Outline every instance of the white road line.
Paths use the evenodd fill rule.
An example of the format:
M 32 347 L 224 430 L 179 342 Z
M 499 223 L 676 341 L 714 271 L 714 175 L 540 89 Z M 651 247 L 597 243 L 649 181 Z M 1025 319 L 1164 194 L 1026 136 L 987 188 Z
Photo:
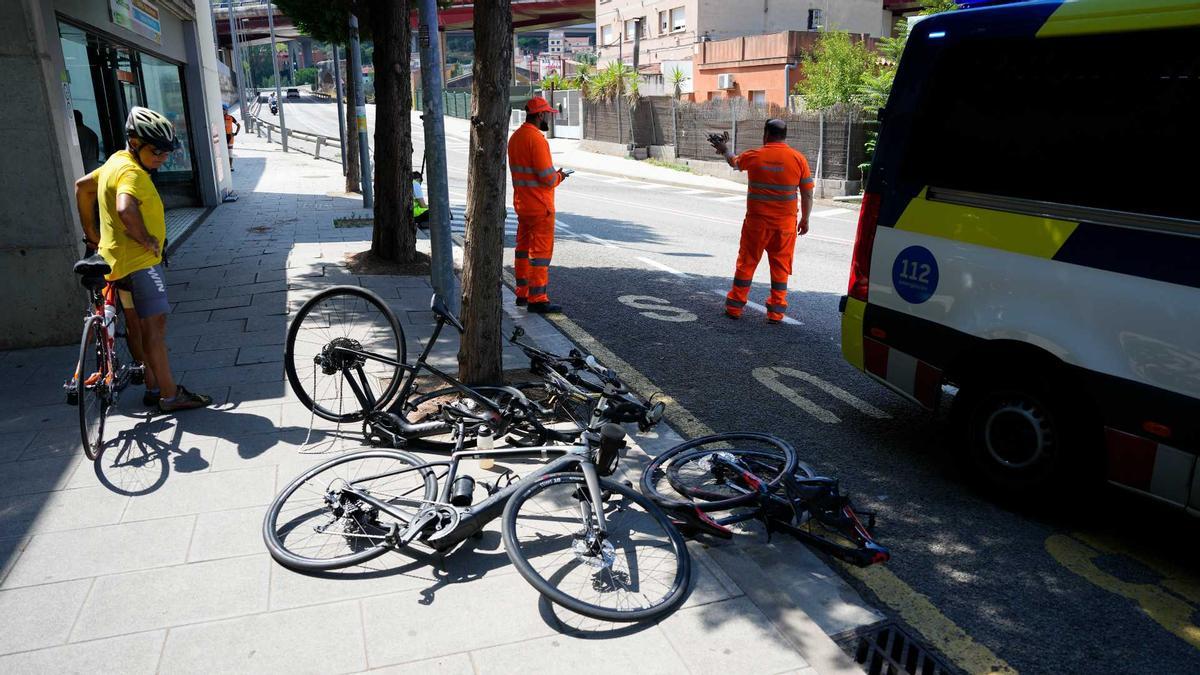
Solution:
M 801 239 L 812 239 L 825 242 L 849 246 L 852 246 L 854 242 L 850 240 L 843 239 L 812 234 L 811 233 L 806 235 Z
M 745 201 L 746 198 L 742 196 L 725 196 L 721 197 L 712 198 L 716 201 L 726 202 L 728 203 L 741 202 Z
M 767 312 L 766 308 L 762 305 L 748 300 L 745 306 L 747 308 L 753 309 L 758 312 L 765 315 Z M 782 322 L 787 325 L 803 325 L 803 323 L 785 315 Z M 727 297 L 727 292 L 722 290 L 713 289 L 713 293 L 722 297 Z
M 607 247 L 614 248 L 618 248 L 616 245 L 610 242 L 592 235 L 584 233 L 582 236 L 593 242 Z
M 827 217 L 837 215 L 841 215 L 854 214 L 855 212 L 850 210 L 838 208 L 832 208 L 814 212 L 810 215 L 813 217 Z
M 765 381 L 769 376 L 770 371 L 774 371 L 773 379 L 777 380 L 779 376 L 791 377 L 805 382 L 850 405 L 867 416 L 879 419 L 890 419 L 890 415 L 839 387 L 807 372 L 785 367 L 755 369 L 755 378 L 775 390 L 779 391 Z M 767 371 L 762 373 L 763 377 L 759 377 L 761 371 Z
M 707 191 L 703 190 L 696 190 L 689 189 L 685 190 L 679 190 L 675 192 L 675 194 L 682 195 L 703 195 L 712 194 Z
M 778 381 L 778 375 L 773 368 L 762 367 L 752 370 L 752 376 L 763 385 L 779 394 L 802 410 L 820 421 L 830 424 L 835 424 L 841 421 L 835 414 L 800 395 L 794 390 Z
M 651 259 L 643 257 L 639 257 L 636 259 L 647 264 L 674 275 L 682 277 L 688 277 L 686 273 L 676 270 L 666 265 Z

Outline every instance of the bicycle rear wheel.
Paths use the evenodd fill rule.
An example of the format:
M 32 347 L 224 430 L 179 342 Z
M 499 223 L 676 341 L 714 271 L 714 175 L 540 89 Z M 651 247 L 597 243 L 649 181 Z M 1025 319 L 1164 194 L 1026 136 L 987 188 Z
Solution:
M 550 601 L 584 616 L 612 622 L 630 622 L 654 619 L 670 611 L 685 597 L 690 577 L 690 558 L 683 539 L 662 511 L 644 496 L 616 482 L 600 478 L 600 488 L 610 495 L 603 505 L 606 534 L 599 533 L 584 474 L 556 472 L 528 482 L 512 495 L 503 514 L 503 535 L 506 551 L 519 573 Z
M 290 325 L 285 350 L 285 369 L 290 385 L 300 401 L 317 415 L 327 420 L 340 423 L 362 420 L 369 411 L 383 407 L 395 394 L 401 384 L 406 356 L 405 336 L 394 314 L 376 294 L 360 287 L 340 286 L 321 292 L 303 305 Z
M 704 511 L 726 510 L 752 503 L 758 496 L 734 477 L 728 475 L 712 460 L 715 453 L 724 453 L 747 465 L 764 484 L 767 491 L 774 491 L 786 476 L 808 477 L 812 475 L 810 470 L 798 462 L 795 451 L 789 443 L 771 435 L 751 432 L 735 432 L 701 437 L 671 448 L 654 459 L 642 474 L 640 485 L 642 492 L 664 507 L 698 507 Z
M 89 460 L 97 460 L 102 449 L 105 423 L 111 403 L 111 374 L 108 369 L 106 337 L 102 321 L 96 317 L 91 317 L 85 322 L 76 375 L 76 382 L 80 428 L 84 452 Z
M 437 483 L 433 470 L 424 467 L 424 462 L 411 454 L 394 450 L 370 450 L 343 455 L 313 467 L 289 484 L 273 501 L 264 519 L 263 528 L 264 541 L 273 558 L 286 567 L 302 571 L 315 571 L 341 568 L 361 563 L 383 554 L 388 548 L 387 537 L 394 524 L 401 531 L 419 511 L 421 501 L 435 499 Z M 375 507 L 344 490 L 348 485 L 389 505 L 406 518 L 400 519 Z

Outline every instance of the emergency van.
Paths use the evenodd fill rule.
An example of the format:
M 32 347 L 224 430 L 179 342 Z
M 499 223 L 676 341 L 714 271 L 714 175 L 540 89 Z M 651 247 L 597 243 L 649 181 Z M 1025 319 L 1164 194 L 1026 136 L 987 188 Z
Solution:
M 969 8 L 933 16 L 914 24 L 885 110 L 859 216 L 847 296 L 841 301 L 843 357 L 874 379 L 927 408 L 937 408 L 943 392 L 955 392 L 949 409 L 971 472 L 995 488 L 1018 495 L 1044 492 L 1090 473 L 1200 515 L 1200 131 L 1200 2 L 1193 0 L 1042 0 Z

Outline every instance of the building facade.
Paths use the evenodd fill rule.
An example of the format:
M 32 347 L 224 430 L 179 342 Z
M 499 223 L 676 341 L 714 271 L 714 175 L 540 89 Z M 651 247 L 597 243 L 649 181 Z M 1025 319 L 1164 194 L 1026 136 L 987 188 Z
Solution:
M 597 50 L 602 63 L 619 60 L 632 64 L 635 38 L 640 29 L 639 65 L 694 59 L 701 43 L 744 36 L 796 31 L 840 30 L 877 37 L 890 35 L 892 23 L 891 12 L 885 9 L 885 0 L 596 0 Z
M 230 186 L 213 29 L 208 1 L 183 0 L 8 0 L 0 3 L 0 56 L 5 64 L 0 79 L 5 94 L 0 171 L 5 183 L 0 193 L 0 265 L 5 271 L 0 289 L 10 299 L 7 320 L 0 324 L 0 349 L 78 342 L 81 325 L 82 293 L 70 267 L 82 252 L 81 231 L 75 207 L 73 182 L 125 145 L 124 121 L 131 107 L 140 105 L 158 110 L 172 120 L 183 145 L 153 178 L 167 208 L 216 206 Z

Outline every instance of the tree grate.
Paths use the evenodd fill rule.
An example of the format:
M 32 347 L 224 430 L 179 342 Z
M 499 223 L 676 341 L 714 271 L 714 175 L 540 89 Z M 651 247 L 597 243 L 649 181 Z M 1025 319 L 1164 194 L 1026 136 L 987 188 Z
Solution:
M 841 648 L 863 667 L 867 675 L 958 675 L 959 671 L 905 632 L 894 623 L 884 622 L 844 633 L 834 638 Z

